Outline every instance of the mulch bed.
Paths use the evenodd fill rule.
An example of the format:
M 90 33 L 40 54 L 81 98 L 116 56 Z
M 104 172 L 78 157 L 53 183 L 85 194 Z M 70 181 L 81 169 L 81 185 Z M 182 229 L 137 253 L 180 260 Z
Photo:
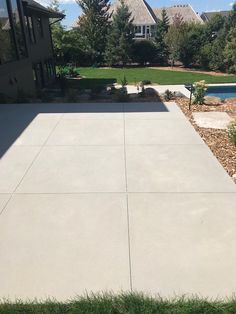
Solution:
M 225 130 L 215 129 L 201 128 L 197 126 L 193 118 L 192 113 L 195 112 L 210 112 L 215 111 L 226 112 L 232 117 L 236 119 L 236 102 L 230 102 L 222 104 L 216 105 L 193 105 L 191 108 L 191 112 L 188 108 L 189 100 L 184 98 L 177 98 L 176 102 L 182 111 L 186 116 L 203 139 L 217 158 L 228 173 L 234 180 L 236 184 L 236 145 L 232 143 L 229 139 Z

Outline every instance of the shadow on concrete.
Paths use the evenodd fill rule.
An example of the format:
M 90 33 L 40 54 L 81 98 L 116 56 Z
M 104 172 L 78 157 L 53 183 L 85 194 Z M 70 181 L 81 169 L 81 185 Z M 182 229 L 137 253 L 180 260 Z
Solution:
M 5 153 L 11 147 L 20 135 L 37 116 L 38 114 L 49 113 L 122 113 L 129 112 L 127 113 L 144 112 L 169 112 L 164 103 L 83 103 L 85 104 L 76 103 L 64 104 L 66 103 L 56 104 L 52 103 L 48 104 L 44 103 L 45 104 L 0 104 L 0 159 Z

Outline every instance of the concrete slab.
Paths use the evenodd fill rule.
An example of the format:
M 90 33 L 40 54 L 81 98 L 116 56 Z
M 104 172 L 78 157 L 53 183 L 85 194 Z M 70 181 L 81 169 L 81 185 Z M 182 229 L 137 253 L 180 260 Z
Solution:
M 16 193 L 66 193 L 89 192 L 125 192 L 124 150 L 123 146 L 48 146 L 43 148 L 40 154 L 18 188 Z
M 226 129 L 230 122 L 233 120 L 227 113 L 223 112 L 196 112 L 198 113 L 193 113 L 193 116 L 196 123 L 199 127 L 205 128 L 222 129 Z
M 126 146 L 127 178 L 128 192 L 235 192 L 236 188 L 232 180 L 214 157 L 208 148 L 204 145 L 157 145 L 153 146 L 144 145 L 140 146 Z
M 17 186 L 21 181 L 25 174 L 37 155 L 40 149 L 39 146 L 26 147 L 16 146 L 12 146 L 5 154 L 0 160 L 0 193 L 13 193 Z
M 129 194 L 130 233 L 132 264 L 132 274 L 133 290 L 141 291 L 163 296 L 189 295 L 196 294 L 215 298 L 227 296 L 231 296 L 235 291 L 235 281 L 236 271 L 235 267 L 236 253 L 233 249 L 235 242 L 236 232 L 235 225 L 236 213 L 235 209 L 236 199 L 236 193 L 219 194 L 169 193 L 147 194 Z
M 64 300 L 93 291 L 110 290 L 116 291 L 129 290 L 130 286 L 129 279 L 128 237 L 126 196 L 122 194 L 108 194 L 50 195 L 15 195 L 0 218 L 0 249 L 1 255 L 0 266 L 0 296 L 13 298 L 33 299 L 36 295 L 39 299 L 53 296 L 60 300 Z
M 160 120 L 167 119 L 180 119 L 184 117 L 182 112 L 174 103 L 168 102 L 170 103 L 128 103 L 124 104 L 125 115 L 125 119 L 162 119 Z
M 79 120 L 68 119 L 60 121 L 48 140 L 46 145 L 124 145 L 124 124 L 123 120 L 107 120 L 96 119 L 87 120 L 89 119 Z
M 33 145 L 43 145 L 46 141 L 52 131 L 55 127 L 58 122 L 57 119 L 41 119 L 36 117 L 27 127 L 19 136 L 17 139 L 14 143 L 14 145 L 28 145 L 26 146 Z
M 231 296 L 235 289 L 234 285 L 236 257 L 233 248 L 235 237 L 234 231 L 236 186 L 191 126 L 181 111 L 174 103 L 94 104 L 52 104 L 0 105 L 0 206 L 0 211 L 4 209 L 0 216 L 0 298 L 7 297 L 14 301 L 16 296 L 25 299 L 55 297 L 61 301 L 88 292 L 139 290 L 168 296 L 174 293 L 200 293 L 204 296 Z M 18 138 L 23 141 L 14 146 Z
M 190 123 L 182 119 L 176 119 L 173 124 L 173 121 L 169 119 L 165 120 L 157 119 L 155 120 L 151 119 L 147 120 L 137 119 L 127 119 L 125 123 L 125 129 L 126 145 L 147 145 L 170 144 L 175 144 L 173 145 L 182 144 L 204 144 L 203 140 L 200 138 L 193 128 Z
M 10 199 L 11 195 L 9 194 L 0 194 L 0 215 L 3 210 L 8 200 Z
M 108 119 L 119 119 L 123 120 L 123 111 L 124 105 L 121 103 L 89 103 L 85 104 L 65 104 L 64 113 L 63 119 L 103 119 L 101 120 Z

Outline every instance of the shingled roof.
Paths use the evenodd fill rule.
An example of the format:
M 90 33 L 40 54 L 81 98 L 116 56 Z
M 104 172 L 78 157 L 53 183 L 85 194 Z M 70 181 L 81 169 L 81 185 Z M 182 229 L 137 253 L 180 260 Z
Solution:
M 37 2 L 33 0 L 23 0 L 22 3 L 24 4 L 24 8 L 26 8 L 26 10 L 33 11 L 37 11 L 48 16 L 48 17 L 55 18 L 62 18 L 66 16 L 63 13 L 59 12 L 56 11 L 49 8 L 47 8 Z
M 167 13 L 167 15 L 169 19 L 169 23 L 172 24 L 174 16 L 179 15 L 180 15 L 183 17 L 183 21 L 186 22 L 203 23 L 203 21 L 199 15 L 194 10 L 191 5 L 187 4 L 185 5 L 177 5 L 170 7 L 159 8 L 153 9 L 157 19 L 161 19 L 162 15 L 162 10 L 165 9 Z
M 124 0 L 124 3 L 129 7 L 129 11 L 132 13 L 133 23 L 136 25 L 155 25 L 157 20 L 155 15 L 153 11 L 150 6 L 149 6 L 145 0 Z M 110 11 L 115 12 L 120 5 L 120 1 L 116 0 L 112 5 Z
M 201 14 L 201 18 L 202 18 L 204 22 L 208 22 L 209 21 L 214 17 L 217 15 L 219 15 L 223 17 L 227 17 L 229 16 L 231 11 L 216 11 L 214 12 L 204 12 Z

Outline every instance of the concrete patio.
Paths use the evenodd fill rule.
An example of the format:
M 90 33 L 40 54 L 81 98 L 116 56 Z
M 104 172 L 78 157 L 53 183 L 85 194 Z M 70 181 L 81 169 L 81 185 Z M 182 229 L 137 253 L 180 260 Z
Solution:
M 167 296 L 194 294 L 211 297 L 230 296 L 235 293 L 236 261 L 235 241 L 236 237 L 236 186 L 176 105 L 172 103 L 165 104 L 149 103 L 128 104 L 54 104 L 0 105 L 0 297 L 27 299 L 53 297 L 63 300 L 92 291 L 140 291 Z

